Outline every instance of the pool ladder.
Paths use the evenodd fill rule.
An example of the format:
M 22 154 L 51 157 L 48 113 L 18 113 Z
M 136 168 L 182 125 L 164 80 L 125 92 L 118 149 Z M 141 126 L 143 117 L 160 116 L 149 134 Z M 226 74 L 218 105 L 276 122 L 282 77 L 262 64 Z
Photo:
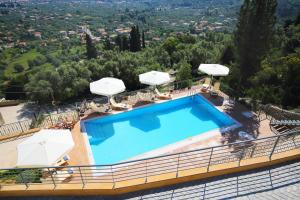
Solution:
M 191 96 L 193 100 L 195 94 L 197 94 L 197 91 L 195 90 L 189 90 L 187 94 L 187 96 Z

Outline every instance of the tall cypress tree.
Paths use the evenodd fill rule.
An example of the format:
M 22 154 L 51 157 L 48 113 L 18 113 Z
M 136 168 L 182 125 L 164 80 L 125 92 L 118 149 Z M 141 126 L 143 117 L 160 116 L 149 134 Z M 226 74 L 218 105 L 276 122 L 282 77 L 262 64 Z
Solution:
M 123 46 L 122 39 L 120 35 L 117 35 L 116 39 L 115 40 L 115 44 L 118 46 L 120 51 L 124 50 L 123 49 Z
M 128 39 L 126 35 L 123 35 L 122 38 L 122 44 L 123 50 L 122 48 L 123 51 L 128 50 L 129 50 L 129 46 Z
M 145 45 L 145 34 L 143 30 L 142 33 L 142 48 L 143 48 L 147 47 Z
M 260 68 L 260 63 L 268 51 L 270 47 L 271 42 L 274 32 L 274 27 L 276 20 L 275 13 L 277 5 L 277 0 L 245 0 L 240 10 L 239 16 L 239 20 L 237 24 L 237 29 L 235 33 L 235 41 L 237 53 L 238 64 L 240 68 L 241 78 L 242 84 L 247 87 L 251 86 L 249 82 L 249 77 L 253 76 Z
M 86 33 L 86 41 L 87 57 L 89 59 L 96 58 L 97 56 L 97 52 L 92 40 L 89 34 Z
M 134 52 L 135 50 L 135 40 L 136 42 L 135 36 L 136 38 L 135 31 L 136 33 L 136 28 L 134 25 L 131 29 L 130 36 L 130 51 Z
M 141 50 L 141 37 L 138 25 L 136 27 L 136 50 L 139 51 Z
M 107 50 L 112 50 L 112 45 L 108 37 L 106 37 L 104 43 L 104 49 Z
M 133 26 L 131 31 L 130 34 L 130 51 L 135 52 L 140 51 L 141 49 L 141 43 L 139 30 L 138 26 Z

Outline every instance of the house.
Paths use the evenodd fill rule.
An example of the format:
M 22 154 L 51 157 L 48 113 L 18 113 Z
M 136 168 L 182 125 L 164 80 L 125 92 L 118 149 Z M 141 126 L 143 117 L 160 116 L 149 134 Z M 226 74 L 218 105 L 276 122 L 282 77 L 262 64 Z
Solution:
M 25 42 L 19 42 L 18 45 L 20 47 L 26 47 L 27 45 L 27 43 Z
M 118 28 L 120 29 L 115 29 L 115 32 L 119 35 L 125 35 L 130 33 L 131 31 L 131 29 L 129 28 Z
M 34 36 L 39 39 L 42 39 L 42 35 L 41 32 L 34 32 Z
M 74 31 L 68 31 L 68 35 L 75 35 L 77 33 Z
M 67 37 L 67 32 L 63 30 L 58 32 L 60 33 L 59 34 L 63 37 Z

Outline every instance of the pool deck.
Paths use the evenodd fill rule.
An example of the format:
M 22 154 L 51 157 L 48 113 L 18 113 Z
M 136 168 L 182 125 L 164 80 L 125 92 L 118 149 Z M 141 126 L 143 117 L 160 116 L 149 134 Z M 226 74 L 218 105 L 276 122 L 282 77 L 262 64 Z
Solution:
M 216 129 L 203 134 L 211 135 L 200 139 L 196 137 L 192 137 L 182 141 L 154 150 L 130 159 L 131 160 L 139 159 L 147 157 L 169 154 L 182 152 L 208 147 L 217 146 L 222 144 L 221 141 L 222 136 L 220 130 Z M 229 115 L 243 126 L 236 129 L 236 132 L 242 130 L 247 132 L 258 138 L 266 137 L 275 135 L 273 134 L 269 127 L 269 119 L 264 119 L 258 122 L 257 119 L 247 118 L 241 114 L 242 112 L 249 111 L 246 107 L 238 103 L 236 103 L 234 110 Z M 72 132 L 75 143 L 79 148 L 74 148 L 70 155 L 71 157 L 72 155 L 77 159 L 69 163 L 72 165 L 79 165 L 94 164 L 92 160 L 88 145 L 89 145 L 81 131 L 79 123 L 77 123 Z M 222 104 L 225 94 L 221 93 L 219 97 L 215 98 L 206 93 L 207 94 L 201 94 L 212 103 L 220 110 L 222 111 Z M 190 91 L 189 90 L 185 90 L 180 92 L 173 94 L 173 99 L 184 97 L 188 95 Z M 93 113 L 83 117 L 85 119 L 89 119 L 101 116 L 107 116 Z M 116 114 L 120 113 L 120 111 L 113 111 L 112 114 Z M 158 103 L 165 102 L 166 100 L 155 101 Z M 193 88 L 193 90 L 199 91 L 199 88 Z M 260 118 L 264 118 L 264 116 L 259 116 Z
M 232 113 L 229 114 L 232 118 L 239 122 L 243 127 L 236 129 L 237 132 L 241 130 L 246 131 L 259 138 L 275 135 L 271 131 L 269 127 L 269 121 L 263 116 L 258 116 L 264 120 L 257 121 L 257 119 L 250 119 L 243 116 L 241 112 L 250 111 L 241 104 L 236 103 L 235 107 Z M 88 165 L 93 164 L 93 160 L 91 157 L 91 153 L 89 149 L 89 145 L 85 136 L 81 131 L 80 122 L 78 122 L 72 130 L 72 135 L 74 140 L 75 146 L 69 154 L 70 158 L 69 165 Z M 178 148 L 171 148 L 169 149 L 165 148 L 165 150 L 160 152 L 159 153 L 160 149 L 155 150 L 155 155 L 161 155 L 173 153 L 177 153 L 191 150 L 214 146 L 221 145 L 221 135 L 220 130 L 214 130 L 207 133 L 211 136 L 200 139 L 201 140 L 190 138 L 186 139 L 186 142 L 178 142 L 182 143 L 176 147 Z M 8 168 L 15 167 L 16 162 L 17 158 L 17 145 L 26 139 L 26 137 L 21 138 L 16 138 L 12 140 L 6 141 L 2 141 L 0 144 L 0 168 Z M 223 97 L 226 96 L 224 93 L 220 93 L 220 96 L 216 98 L 212 98 L 209 94 L 201 94 L 206 98 L 212 103 L 219 109 L 222 110 Z M 173 98 L 180 98 L 186 96 L 190 94 L 191 90 L 185 90 L 179 92 L 173 93 Z M 92 113 L 85 116 L 82 119 L 92 118 L 102 116 L 96 113 Z M 191 88 L 194 91 L 200 91 L 198 87 Z M 142 158 L 143 154 L 139 156 L 131 159 L 135 159 Z M 116 114 L 121 112 L 116 111 L 111 114 Z M 146 152 L 146 157 L 152 154 L 147 153 Z M 155 103 L 166 102 L 164 101 L 158 101 Z M 176 142 L 173 146 L 176 146 Z

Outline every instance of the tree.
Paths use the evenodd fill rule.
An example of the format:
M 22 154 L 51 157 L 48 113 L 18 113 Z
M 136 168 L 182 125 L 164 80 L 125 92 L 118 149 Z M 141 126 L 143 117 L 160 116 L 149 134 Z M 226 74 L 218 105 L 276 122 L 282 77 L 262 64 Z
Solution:
M 37 101 L 41 103 L 44 102 L 53 102 L 66 100 L 77 96 L 88 88 L 91 76 L 91 72 L 85 67 L 81 64 L 76 62 L 72 62 L 62 65 L 55 69 L 51 67 L 41 70 L 34 74 L 29 77 L 29 82 L 25 86 L 25 90 L 28 96 L 32 100 Z
M 192 72 L 191 65 L 186 62 L 185 60 L 179 63 L 178 62 L 179 68 L 179 69 L 176 75 L 176 80 L 180 82 L 180 84 L 176 86 L 179 88 L 181 88 L 190 87 L 192 82 Z
M 120 51 L 124 51 L 129 50 L 129 46 L 128 39 L 126 35 L 120 36 L 122 35 L 118 35 L 116 38 L 115 42 L 117 46 L 118 46 Z
M 96 58 L 97 56 L 97 51 L 93 43 L 92 39 L 90 35 L 86 33 L 86 42 L 87 58 L 89 59 Z
M 117 35 L 116 39 L 115 37 L 115 43 L 119 48 L 120 51 L 124 50 L 123 49 L 123 44 L 122 39 L 120 35 Z
M 133 26 L 130 33 L 130 51 L 135 52 L 137 52 L 141 50 L 141 43 L 140 34 L 138 26 Z
M 300 23 L 300 11 L 296 19 L 295 20 L 294 24 L 297 25 L 299 25 Z
M 32 75 L 29 77 L 29 81 L 25 86 L 25 91 L 27 92 L 27 96 L 32 100 L 42 102 L 47 102 L 54 101 L 58 95 L 59 92 L 61 88 L 60 89 L 60 84 L 61 78 L 56 70 L 50 69 L 44 69 L 46 70 L 41 70 L 36 73 L 36 74 Z
M 17 73 L 22 73 L 20 72 L 24 71 L 24 69 L 23 65 L 22 65 L 18 63 L 16 63 L 15 65 L 14 63 L 14 68 Z
M 129 44 L 128 37 L 125 35 L 123 35 L 122 38 L 122 45 L 123 49 L 121 50 L 125 51 L 130 49 Z
M 232 46 L 230 45 L 228 45 L 223 52 L 220 59 L 221 64 L 230 64 L 230 63 L 235 61 L 234 52 L 234 50 Z
M 112 45 L 108 37 L 106 37 L 104 43 L 104 50 L 112 50 Z
M 300 83 L 300 56 L 299 58 L 291 56 L 290 56 L 285 59 L 284 65 L 286 65 L 286 71 L 283 75 L 283 85 L 284 91 L 283 89 L 282 105 L 285 107 L 291 106 L 292 107 L 296 107 L 300 105 Z
M 171 65 L 173 68 L 174 60 L 173 58 L 172 60 L 173 54 L 176 50 L 176 47 L 178 43 L 178 40 L 174 37 L 168 37 L 164 42 L 162 46 L 168 53 L 171 58 Z
M 275 13 L 277 5 L 277 0 L 245 0 L 240 10 L 238 23 L 237 24 L 237 29 L 235 33 L 235 43 L 237 50 L 237 59 L 241 74 L 241 80 L 245 87 L 252 86 L 249 82 L 249 77 L 253 76 L 260 68 L 260 63 L 268 51 L 270 47 L 272 38 L 274 33 L 274 27 L 276 20 Z
M 142 31 L 142 48 L 145 48 L 146 47 L 145 42 L 145 33 L 146 32 Z

